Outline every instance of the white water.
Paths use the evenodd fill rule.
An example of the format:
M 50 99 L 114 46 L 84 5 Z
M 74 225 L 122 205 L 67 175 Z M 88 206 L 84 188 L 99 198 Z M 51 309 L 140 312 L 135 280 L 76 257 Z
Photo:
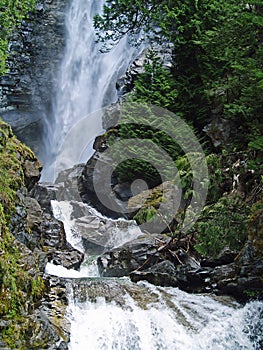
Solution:
M 93 208 L 86 204 L 72 201 L 58 201 L 52 200 L 51 203 L 54 217 L 63 222 L 67 240 L 71 245 L 73 247 L 81 252 L 85 252 L 82 240 L 83 235 L 89 240 L 99 243 L 107 250 L 120 246 L 136 238 L 142 234 L 139 228 L 133 221 L 129 221 L 122 219 L 118 219 L 114 220 L 106 217 Z M 49 263 L 47 265 L 45 271 L 48 274 L 66 278 L 100 277 L 99 276 L 98 268 L 96 263 L 97 255 L 92 255 L 86 254 L 83 262 L 80 271 L 72 270 Z M 74 218 L 74 208 L 78 213 Z M 87 232 L 91 232 L 88 236 Z
M 92 147 L 94 138 L 103 132 L 101 108 L 109 105 L 117 100 L 117 92 L 115 86 L 117 79 L 124 74 L 130 64 L 139 53 L 138 49 L 129 45 L 127 37 L 123 38 L 117 46 L 107 53 L 100 53 L 102 44 L 96 43 L 96 38 L 93 26 L 93 16 L 101 12 L 105 0 L 72 0 L 66 19 L 67 40 L 64 57 L 58 77 L 57 92 L 53 102 L 53 118 L 47 124 L 46 147 L 47 151 L 45 166 L 42 175 L 42 181 L 54 181 L 58 172 L 88 159 L 94 152 Z
M 145 305 L 141 307 L 135 298 L 126 293 L 124 297 L 124 303 L 120 305 L 114 301 L 107 302 L 103 295 L 98 296 L 96 300 L 88 300 L 84 302 L 78 302 L 71 297 L 69 308 L 69 315 L 71 322 L 71 335 L 70 350 L 84 350 L 88 349 L 95 350 L 149 350 L 154 349 L 175 350 L 245 350 L 262 349 L 262 328 L 263 304 L 259 302 L 252 302 L 243 307 L 238 307 L 234 304 L 226 305 L 207 296 L 191 295 L 174 288 L 164 288 L 151 286 L 146 283 L 140 283 L 141 292 L 145 300 Z M 152 303 L 153 295 L 156 300 Z M 92 284 L 87 288 L 93 288 Z
M 67 278 L 73 278 L 68 297 L 69 301 L 67 316 L 71 324 L 71 332 L 69 350 L 76 350 L 162 350 L 261 350 L 263 343 L 263 302 L 252 302 L 242 306 L 230 299 L 222 297 L 217 300 L 209 296 L 188 294 L 175 288 L 165 288 L 153 286 L 145 282 L 134 284 L 126 278 L 118 279 L 100 278 L 96 262 L 96 256 L 87 256 L 79 271 L 71 270 L 49 263 L 46 267 L 46 273 Z M 108 219 L 89 206 L 80 204 L 85 207 L 87 217 L 97 218 L 101 232 L 106 232 L 105 227 L 111 228 L 106 240 L 106 246 L 110 240 L 110 247 L 118 246 L 133 238 L 137 237 L 139 233 L 132 222 Z M 77 248 L 81 247 L 81 234 L 76 223 L 84 217 L 74 218 L 73 207 L 73 202 L 61 201 L 63 202 L 52 201 L 52 206 L 56 217 L 64 222 L 68 241 Z M 92 219 L 91 228 L 96 229 L 95 225 Z M 111 230 L 115 226 L 115 234 L 111 235 Z M 120 222 L 127 223 L 124 229 Z

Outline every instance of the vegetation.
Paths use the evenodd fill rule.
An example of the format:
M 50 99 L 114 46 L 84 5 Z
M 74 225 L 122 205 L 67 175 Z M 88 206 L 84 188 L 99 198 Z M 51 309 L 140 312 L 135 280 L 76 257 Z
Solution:
M 203 1 L 189 0 L 180 1 L 167 0 L 155 1 L 107 0 L 103 14 L 95 16 L 94 23 L 101 41 L 105 42 L 105 49 L 120 40 L 128 32 L 134 45 L 141 40 L 147 40 L 152 46 L 145 60 L 144 71 L 137 79 L 129 100 L 157 105 L 172 111 L 185 120 L 193 129 L 202 144 L 207 157 L 207 162 L 210 172 L 210 186 L 206 206 L 195 228 L 198 241 L 196 248 L 200 253 L 216 256 L 225 245 L 237 250 L 241 248 L 251 231 L 252 217 L 258 222 L 262 211 L 253 214 L 250 209 L 262 196 L 262 161 L 263 143 L 262 130 L 263 92 L 263 8 L 262 1 L 256 0 L 245 2 L 234 0 L 207 0 Z M 185 199 L 192 195 L 191 188 L 192 175 L 189 164 L 176 143 L 157 129 L 138 125 L 135 119 L 132 124 L 120 125 L 117 138 L 122 139 L 129 138 L 148 139 L 164 149 L 172 158 L 180 173 Z M 151 150 L 149 149 L 149 163 L 136 160 L 129 160 L 117 166 L 116 173 L 120 181 L 131 181 L 137 177 L 146 179 L 152 185 L 158 185 L 161 180 L 150 166 Z M 162 58 L 154 48 L 161 43 L 163 51 L 168 43 L 173 49 L 171 68 L 165 65 Z M 149 206 L 145 205 L 137 215 L 138 222 L 147 221 L 154 216 L 156 208 L 149 199 Z M 219 130 L 222 126 L 230 129 L 230 135 L 221 138 L 218 144 L 214 142 L 220 133 L 227 133 L 227 130 Z M 210 125 L 211 133 L 204 133 L 204 127 Z
M 217 202 L 210 206 L 206 206 L 203 210 L 202 215 L 197 225 L 197 229 L 198 233 L 197 237 L 199 242 L 195 248 L 201 254 L 205 256 L 217 256 L 226 246 L 232 251 L 238 252 L 244 245 L 248 236 L 248 218 L 250 211 L 248 206 L 244 206 L 242 200 L 236 196 L 224 196 Z
M 35 7 L 36 0 L 1 0 L 0 9 L 0 76 L 6 72 L 6 60 L 8 56 L 8 38 L 11 32 L 18 27 L 22 20 L 27 16 L 29 11 L 33 11 Z
M 119 0 L 114 2 L 107 0 L 104 9 L 104 15 L 95 17 L 95 24 L 103 41 L 111 40 L 115 43 L 128 31 L 135 41 L 140 29 L 144 30 L 148 39 L 162 43 L 169 42 L 174 46 L 173 66 L 169 72 L 161 69 L 156 58 L 146 63 L 145 72 L 137 81 L 135 87 L 135 98 L 160 105 L 169 108 L 200 128 L 210 120 L 215 117 L 230 119 L 236 126 L 236 143 L 244 146 L 256 136 L 260 136 L 263 96 L 263 74 L 262 70 L 263 54 L 262 40 L 263 30 L 263 6 L 259 0 L 244 3 L 236 0 L 195 1 L 191 0 L 183 1 L 161 0 L 142 1 Z
M 13 135 L 10 127 L 5 123 L 0 120 L 0 318 L 5 321 L 6 326 L 2 328 L 2 334 L 5 341 L 11 348 L 15 348 L 17 339 L 21 342 L 26 336 L 27 329 L 30 325 L 25 320 L 25 315 L 29 308 L 33 308 L 35 303 L 43 294 L 45 287 L 44 282 L 40 276 L 36 275 L 30 275 L 27 269 L 25 257 L 22 253 L 17 242 L 11 232 L 12 220 L 16 212 L 16 207 L 20 203 L 19 194 L 24 185 L 23 160 L 35 158 L 33 153 L 25 146 L 20 143 Z M 38 271 L 37 265 L 35 268 Z

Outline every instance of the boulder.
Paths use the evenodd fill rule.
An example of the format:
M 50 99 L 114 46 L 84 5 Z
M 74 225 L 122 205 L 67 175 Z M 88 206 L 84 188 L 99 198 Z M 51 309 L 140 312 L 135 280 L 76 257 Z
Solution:
M 168 286 L 177 287 L 178 285 L 178 281 L 176 275 L 176 269 L 172 262 L 168 261 L 163 261 L 154 265 L 148 269 L 141 271 L 134 271 L 130 273 L 130 277 L 133 282 L 137 282 L 141 280 L 145 280 L 155 285 L 160 286 Z
M 238 252 L 230 250 L 229 247 L 225 247 L 219 254 L 216 258 L 206 258 L 202 259 L 200 263 L 202 267 L 214 267 L 229 264 L 229 263 L 233 263 L 238 253 Z
M 43 269 L 43 259 L 47 262 L 53 262 L 54 264 L 61 265 L 67 268 L 79 269 L 81 263 L 84 257 L 82 253 L 75 249 L 67 242 L 63 223 L 56 219 L 51 215 L 49 213 L 43 212 L 39 204 L 36 199 L 29 197 L 24 198 L 27 211 L 27 223 L 30 230 L 30 234 L 28 233 L 20 240 L 32 250 L 36 249 L 43 251 L 40 258 L 41 267 L 39 268 Z M 42 257 L 44 253 L 45 258 Z
M 40 205 L 42 210 L 52 215 L 52 211 L 51 200 L 57 200 L 60 191 L 62 186 L 57 184 L 41 183 L 37 183 L 33 188 L 30 193 L 30 196 L 36 199 Z
M 117 277 L 128 276 L 132 271 L 137 270 L 146 269 L 154 265 L 158 262 L 164 261 L 162 255 L 158 250 L 158 245 L 168 242 L 169 238 L 164 235 L 153 235 L 145 235 L 141 236 L 136 239 L 129 242 L 118 248 L 113 249 L 105 253 L 99 257 L 97 261 L 100 274 L 105 277 Z
M 29 192 L 39 180 L 41 175 L 42 166 L 39 161 L 35 158 L 31 160 L 26 159 L 24 163 L 23 162 L 23 167 L 25 179 L 25 184 Z
M 34 331 L 35 333 L 32 340 L 30 338 L 28 348 L 31 348 L 33 339 L 37 336 L 39 340 L 42 336 L 50 345 L 50 349 L 68 349 L 68 344 L 70 337 L 70 323 L 66 316 L 68 302 L 67 297 L 67 290 L 66 281 L 62 279 L 55 277 L 46 276 L 48 283 L 48 288 L 37 311 L 36 311 L 32 317 L 32 320 L 39 325 L 41 326 Z
M 103 153 L 96 152 L 93 156 L 86 164 L 80 177 L 78 181 L 78 188 L 80 196 L 83 202 L 93 206 L 104 215 L 113 218 L 118 218 L 122 217 L 127 218 L 131 218 L 126 212 L 127 203 L 117 198 L 117 197 L 113 190 L 109 193 L 108 188 L 108 184 L 105 180 L 105 174 L 108 174 L 109 170 L 109 166 L 112 164 L 112 160 L 103 155 Z M 95 171 L 95 166 L 96 168 L 96 174 Z M 112 181 L 114 182 L 114 178 Z

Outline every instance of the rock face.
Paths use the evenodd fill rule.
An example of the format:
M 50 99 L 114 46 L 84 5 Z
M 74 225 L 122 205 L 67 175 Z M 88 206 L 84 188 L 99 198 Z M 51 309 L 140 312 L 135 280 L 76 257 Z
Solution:
M 108 172 L 108 167 L 111 163 L 111 159 L 103 156 L 104 153 L 96 152 L 93 156 L 87 163 L 84 168 L 82 173 L 78 181 L 78 188 L 80 196 L 82 201 L 93 206 L 103 214 L 109 217 L 114 218 L 124 217 L 125 218 L 130 218 L 125 212 L 125 203 L 121 200 L 117 198 L 115 193 L 112 191 L 111 195 L 108 195 L 107 186 L 108 185 L 105 181 L 105 176 Z M 100 170 L 94 173 L 94 169 L 98 166 L 98 162 Z M 94 185 L 94 180 L 95 182 L 95 188 Z M 115 181 L 113 178 L 113 182 Z
M 43 274 L 48 261 L 68 267 L 78 269 L 83 259 L 83 254 L 73 248 L 66 242 L 65 231 L 62 223 L 54 218 L 36 199 L 29 196 L 29 192 L 34 193 L 34 188 L 40 177 L 41 165 L 30 149 L 18 141 L 14 136 L 10 127 L 5 123 L 0 121 L 0 302 L 0 347 L 4 349 L 6 344 L 21 349 L 43 348 L 48 349 L 67 349 L 67 343 L 69 339 L 69 326 L 65 319 L 66 306 L 65 287 L 58 279 L 51 279 Z M 3 275 L 6 280 L 3 284 Z M 15 317 L 12 315 L 15 309 Z M 49 187 L 45 192 L 49 192 Z
M 148 57 L 149 51 L 146 47 L 142 52 L 134 61 L 130 66 L 125 75 L 118 79 L 116 86 L 119 96 L 122 96 L 130 92 L 134 87 L 134 83 L 137 76 L 145 72 L 144 64 L 153 61 Z M 166 43 L 162 45 L 155 45 L 153 49 L 155 53 L 160 59 L 162 63 L 164 68 L 169 69 L 172 67 L 173 44 L 170 43 Z
M 44 270 L 43 258 L 45 262 L 51 262 L 57 265 L 61 265 L 68 268 L 78 269 L 83 259 L 83 254 L 73 248 L 67 243 L 63 224 L 48 213 L 43 212 L 39 204 L 35 199 L 26 196 L 25 202 L 27 213 L 27 223 L 31 233 L 24 237 L 23 242 L 33 250 L 42 250 L 40 268 L 43 272 Z
M 0 77 L 0 113 L 4 120 L 8 122 L 12 127 L 17 136 L 34 150 L 38 154 L 40 150 L 41 139 L 43 130 L 44 118 L 48 118 L 52 109 L 51 102 L 51 98 L 56 90 L 54 80 L 63 51 L 65 43 L 64 26 L 65 11 L 68 1 L 50 0 L 40 0 L 37 4 L 35 13 L 30 14 L 28 18 L 22 22 L 19 30 L 11 35 L 9 47 L 10 54 L 7 64 L 9 71 L 5 76 Z

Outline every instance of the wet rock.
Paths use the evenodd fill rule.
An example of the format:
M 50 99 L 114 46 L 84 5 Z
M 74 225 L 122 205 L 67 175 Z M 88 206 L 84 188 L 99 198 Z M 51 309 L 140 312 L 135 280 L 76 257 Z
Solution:
M 146 270 L 142 271 L 134 271 L 130 273 L 130 277 L 133 282 L 137 282 L 141 280 L 145 280 L 155 285 L 160 286 L 168 286 L 177 287 L 178 285 L 178 281 L 176 277 L 176 269 L 173 264 L 169 261 L 164 261 L 162 262 L 157 264 Z
M 117 248 L 105 253 L 98 258 L 98 265 L 99 271 L 102 276 L 109 277 L 117 277 L 128 276 L 132 271 L 137 270 L 146 269 L 163 260 L 162 254 L 158 252 L 158 246 L 162 241 L 162 244 L 168 241 L 169 238 L 163 235 L 145 235 L 125 244 L 119 248 Z
M 124 182 L 126 183 L 121 183 L 114 186 L 113 189 L 113 190 L 118 198 L 123 201 L 128 201 L 133 195 L 132 190 L 131 192 L 131 187 L 130 183 Z
M 27 197 L 25 200 L 27 211 L 27 222 L 31 233 L 25 236 L 23 242 L 25 244 L 32 250 L 36 249 L 36 248 L 45 252 L 40 259 L 41 266 L 40 267 L 43 271 L 43 262 L 53 262 L 54 264 L 61 265 L 67 268 L 71 268 L 78 269 L 83 259 L 83 254 L 70 246 L 67 242 L 63 223 L 56 219 L 48 213 L 43 212 L 37 200 L 33 198 Z M 45 253 L 45 259 L 43 256 Z
M 117 124 L 121 117 L 121 113 L 123 100 L 126 100 L 122 97 L 119 97 L 119 98 L 116 102 L 111 104 L 110 106 L 105 108 L 104 111 L 102 118 L 102 123 L 103 129 L 107 130 L 106 135 L 107 136 L 109 136 L 116 132 L 119 128 Z M 107 148 L 104 142 L 100 142 L 105 140 L 105 134 L 101 136 L 99 136 L 95 139 L 93 148 L 97 151 L 102 152 Z
M 79 191 L 79 178 L 83 172 L 84 166 L 86 165 L 82 164 L 78 164 L 69 169 L 60 172 L 57 177 L 55 183 L 59 186 L 59 190 L 57 193 L 57 200 L 80 201 L 81 203 L 81 199 Z
M 179 288 L 183 290 L 191 293 L 196 292 L 196 293 L 205 292 L 205 285 L 203 275 L 199 273 L 198 274 L 196 270 L 190 270 L 189 267 L 184 266 L 179 269 L 179 270 L 176 275 L 178 282 L 178 284 Z M 204 271 L 200 271 L 198 272 L 202 272 Z
M 231 122 L 231 121 L 223 119 L 221 117 L 216 120 L 214 120 L 209 124 L 204 127 L 203 131 L 207 134 L 211 141 L 214 147 L 217 148 L 223 149 L 223 148 L 227 149 L 232 146 L 231 145 L 231 141 L 236 135 L 237 131 L 235 127 Z M 222 91 L 217 90 L 216 94 L 225 93 L 222 89 Z M 213 113 L 216 114 L 223 112 L 214 110 Z M 222 107 L 221 105 L 220 108 Z
M 142 230 L 152 233 L 162 232 L 163 233 L 169 233 L 175 230 L 177 223 L 174 213 L 183 208 L 183 201 L 181 201 L 181 193 L 172 181 L 167 181 L 151 189 L 143 190 L 139 188 L 134 191 L 133 196 L 128 199 L 128 207 L 132 212 L 132 216 L 141 226 Z M 151 220 L 147 219 L 150 213 Z
M 119 78 L 116 84 L 116 86 L 119 96 L 125 95 L 126 94 L 130 92 L 134 87 L 134 82 L 137 76 L 142 73 L 144 72 L 144 64 L 147 55 L 148 49 L 145 49 L 135 60 L 131 65 L 127 71 L 123 76 Z
M 65 341 L 61 341 L 57 349 L 60 350 L 68 350 L 69 349 L 68 345 Z
M 263 298 L 263 282 L 262 278 L 263 274 L 263 261 L 256 248 L 254 246 L 252 241 L 248 241 L 243 249 L 236 259 L 235 262 L 238 270 L 237 277 L 237 287 L 239 295 L 241 298 L 245 299 L 250 296 L 256 296 L 259 298 Z
M 132 63 L 127 71 L 123 76 L 119 78 L 116 84 L 117 91 L 119 96 L 122 96 L 132 91 L 136 78 L 141 74 L 145 72 L 144 63 L 151 63 L 151 59 L 148 58 L 149 51 L 148 47 L 142 51 L 142 52 Z M 160 61 L 165 69 L 169 69 L 172 67 L 173 45 L 172 43 L 165 43 L 161 45 L 155 45 L 152 49 L 155 53 L 160 59 Z
M 59 337 L 60 342 L 58 342 L 59 347 L 55 349 L 63 349 L 67 349 L 66 345 L 69 341 L 70 333 L 70 323 L 66 317 L 67 307 L 68 303 L 67 296 L 67 283 L 65 280 L 55 277 L 47 276 L 49 287 L 45 296 L 39 309 L 40 314 L 48 323 L 50 328 L 54 330 Z
M 201 260 L 201 266 L 206 267 L 214 267 L 224 265 L 231 263 L 233 263 L 237 255 L 237 252 L 233 251 L 232 251 L 227 247 L 225 247 L 222 251 L 217 257 L 218 258 L 208 258 Z
M 151 304 L 158 301 L 158 295 L 151 291 L 150 294 L 148 288 L 141 285 L 137 286 L 136 284 L 132 284 L 124 279 L 121 281 L 117 281 L 113 279 L 87 280 L 89 279 L 77 279 L 72 284 L 73 292 L 73 296 L 75 301 L 83 303 L 87 301 L 92 302 L 96 302 L 98 298 L 104 298 L 106 302 L 113 302 L 119 305 L 124 309 L 127 307 L 129 310 L 129 302 L 127 299 L 127 294 L 131 296 L 135 303 L 143 309 L 146 309 L 151 306 Z
M 56 200 L 59 196 L 59 191 L 61 191 L 61 185 L 57 185 L 45 183 L 37 183 L 33 188 L 30 193 L 31 196 L 37 200 L 43 210 L 50 214 L 52 214 L 51 200 Z
M 78 181 L 78 188 L 80 196 L 83 202 L 93 206 L 104 215 L 113 218 L 121 218 L 119 217 L 129 218 L 129 216 L 126 212 L 126 202 L 123 202 L 117 198 L 115 193 L 111 190 L 109 194 L 108 184 L 105 180 L 105 174 L 108 174 L 109 167 L 112 163 L 112 160 L 106 157 L 101 153 L 96 152 L 93 156 L 87 163 L 84 168 L 82 173 Z M 96 172 L 94 171 L 96 166 Z M 99 163 L 99 168 L 98 165 L 98 161 Z
M 30 161 L 31 160 L 26 160 L 23 165 L 24 172 L 25 178 L 25 184 L 29 192 L 33 187 L 39 180 L 41 175 L 41 171 L 42 167 L 38 160 L 34 159 L 36 160 Z
M 36 199 L 30 197 L 26 197 L 24 200 L 25 205 L 27 210 L 27 220 L 28 226 L 30 229 L 31 230 L 38 230 L 38 229 L 42 222 L 43 218 L 41 217 L 43 213 L 42 210 L 42 209 L 39 203 Z

